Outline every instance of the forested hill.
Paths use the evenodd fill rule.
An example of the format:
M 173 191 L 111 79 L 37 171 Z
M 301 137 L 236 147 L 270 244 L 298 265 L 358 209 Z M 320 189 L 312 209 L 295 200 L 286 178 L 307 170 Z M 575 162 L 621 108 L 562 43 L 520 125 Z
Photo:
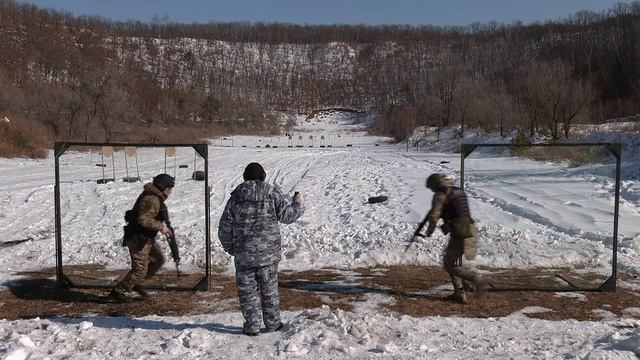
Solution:
M 361 110 L 376 108 L 379 115 L 376 131 L 401 139 L 417 125 L 477 127 L 500 131 L 519 129 L 525 134 L 545 132 L 554 138 L 568 136 L 575 122 L 597 122 L 640 112 L 640 2 L 621 4 L 603 13 L 582 11 L 566 19 L 532 24 L 473 24 L 465 27 L 336 25 L 330 26 L 305 26 L 275 23 L 222 23 L 196 24 L 117 22 L 95 17 L 79 17 L 6 0 L 0 0 L 0 120 L 6 116 L 11 122 L 0 122 L 0 157 L 21 151 L 33 155 L 54 139 L 89 141 L 190 141 L 198 137 L 223 133 L 277 133 L 286 122 L 287 115 L 338 106 Z

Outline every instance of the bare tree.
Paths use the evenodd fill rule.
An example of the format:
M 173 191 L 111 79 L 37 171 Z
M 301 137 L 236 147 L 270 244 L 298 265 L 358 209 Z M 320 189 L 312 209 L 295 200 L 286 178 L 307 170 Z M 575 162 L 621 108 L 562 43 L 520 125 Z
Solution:
M 462 65 L 457 62 L 454 56 L 443 56 L 439 61 L 439 66 L 434 69 L 434 73 L 432 77 L 432 89 L 433 93 L 439 101 L 439 109 L 441 120 L 441 126 L 448 127 L 452 119 L 452 115 L 459 91 L 460 83 L 464 69 Z
M 527 94 L 527 106 L 531 108 L 529 114 L 534 113 L 544 125 L 554 140 L 559 140 L 561 130 L 565 137 L 569 137 L 571 126 L 579 116 L 585 116 L 594 97 L 594 92 L 591 84 L 588 79 L 573 78 L 569 64 L 561 61 L 554 61 L 549 63 L 533 63 L 529 69 L 524 80 L 525 93 Z

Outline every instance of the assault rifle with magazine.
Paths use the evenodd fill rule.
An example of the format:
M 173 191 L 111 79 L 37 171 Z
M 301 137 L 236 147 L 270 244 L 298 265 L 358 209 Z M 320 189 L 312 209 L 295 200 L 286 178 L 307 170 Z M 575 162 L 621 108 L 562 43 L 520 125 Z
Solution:
M 137 241 L 136 234 L 141 228 L 137 221 L 137 213 L 134 209 L 126 211 L 125 216 L 125 220 L 127 224 L 124 228 L 124 233 L 122 246 L 127 246 L 128 243 Z M 171 255 L 176 265 L 176 270 L 179 271 L 179 265 L 180 261 L 179 248 L 175 236 L 175 232 L 169 220 L 167 208 L 163 206 L 160 210 L 163 214 L 167 228 L 169 228 L 171 235 L 166 237 L 167 242 L 171 251 Z
M 173 259 L 176 266 L 176 271 L 180 272 L 179 271 L 179 267 L 180 259 L 178 245 L 175 237 L 175 233 L 170 221 L 168 213 L 166 206 L 163 205 L 160 210 L 164 219 L 165 224 L 170 231 L 170 235 L 166 237 L 171 253 Z
M 166 221 L 166 225 L 169 230 L 170 230 L 171 234 L 169 236 L 165 236 L 168 243 L 171 253 L 171 255 L 173 259 L 176 266 L 176 270 L 179 271 L 180 256 L 179 253 L 178 245 L 175 237 L 175 233 L 174 230 L 169 221 Z
M 415 241 L 415 238 L 418 237 L 424 238 L 429 236 L 430 234 L 426 235 L 422 234 L 422 230 L 427 223 L 431 214 L 431 210 L 425 217 L 424 220 L 420 223 L 418 227 L 415 231 L 412 237 L 409 241 L 405 249 L 406 252 Z M 445 223 L 440 226 L 440 227 L 442 231 L 445 235 L 449 234 L 450 230 L 450 224 L 446 222 Z

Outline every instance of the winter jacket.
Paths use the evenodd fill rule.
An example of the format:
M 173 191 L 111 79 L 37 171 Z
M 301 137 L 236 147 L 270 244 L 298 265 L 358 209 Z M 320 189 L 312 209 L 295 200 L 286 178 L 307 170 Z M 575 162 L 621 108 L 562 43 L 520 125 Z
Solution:
M 125 219 L 129 223 L 125 228 L 125 237 L 122 245 L 125 246 L 129 243 L 135 243 L 154 240 L 158 232 L 162 230 L 163 226 L 163 222 L 168 221 L 168 211 L 164 203 L 165 195 L 152 183 L 146 183 L 143 188 L 144 191 L 138 197 L 132 209 L 125 214 Z
M 235 256 L 235 264 L 237 269 L 245 269 L 256 268 L 271 265 L 281 261 L 281 236 L 278 222 L 289 224 L 294 222 L 303 214 L 304 208 L 302 204 L 291 204 L 284 197 L 280 190 L 266 182 L 251 180 L 242 183 L 232 192 L 219 223 L 218 234 L 221 244 L 226 252 Z

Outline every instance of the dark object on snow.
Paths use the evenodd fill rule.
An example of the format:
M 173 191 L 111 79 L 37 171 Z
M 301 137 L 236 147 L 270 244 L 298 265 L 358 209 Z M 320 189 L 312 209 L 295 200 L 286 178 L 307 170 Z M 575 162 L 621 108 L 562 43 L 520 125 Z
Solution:
M 186 164 L 182 164 L 184 165 L 179 165 L 179 168 L 188 168 L 188 165 Z
M 388 197 L 386 196 L 378 196 L 374 197 L 370 197 L 368 198 L 368 202 L 369 204 L 373 204 L 383 202 L 388 200 Z
M 268 144 L 267 145 L 266 143 L 265 148 L 269 148 L 272 146 Z
M 21 243 L 33 240 L 33 238 L 32 237 L 28 237 L 24 239 L 15 240 L 11 240 L 2 242 L 0 242 L 0 248 L 16 245 L 21 244 Z
M 123 182 L 136 182 L 140 181 L 140 178 L 138 177 L 124 177 L 123 180 Z
M 444 160 L 439 162 L 441 163 L 439 164 L 447 164 L 451 162 Z
M 97 184 L 105 184 L 110 182 L 114 182 L 115 180 L 112 178 L 106 178 L 104 179 L 100 179 L 96 180 Z
M 346 147 L 352 147 L 352 144 L 347 144 Z
M 204 171 L 194 171 L 192 174 L 192 180 L 200 181 L 204 181 L 205 174 Z
M 106 164 L 102 164 L 98 163 L 96 164 L 95 165 L 95 166 L 100 167 L 106 167 Z

